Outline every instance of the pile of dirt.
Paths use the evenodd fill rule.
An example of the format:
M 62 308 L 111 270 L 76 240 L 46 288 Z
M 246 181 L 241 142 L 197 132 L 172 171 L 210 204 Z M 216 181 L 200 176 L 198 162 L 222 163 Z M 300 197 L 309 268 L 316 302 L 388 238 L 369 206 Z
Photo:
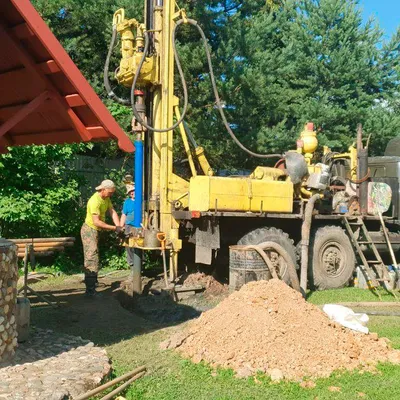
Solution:
M 388 361 L 400 363 L 400 351 L 390 349 L 389 339 L 379 338 L 377 334 L 366 335 L 349 330 L 331 321 L 320 309 L 304 300 L 301 295 L 279 280 L 251 282 L 232 294 L 213 309 L 202 314 L 198 319 L 191 322 L 185 331 L 178 334 L 161 344 L 161 348 L 175 348 L 185 356 L 190 358 L 195 362 L 205 361 L 214 366 L 220 366 L 234 369 L 239 376 L 248 376 L 260 371 L 271 376 L 273 380 L 287 379 L 292 380 L 300 380 L 304 377 L 328 377 L 334 370 L 344 369 L 351 370 L 357 368 L 373 369 L 378 361 Z
M 193 286 L 200 285 L 205 288 L 205 294 L 212 296 L 217 296 L 228 292 L 228 286 L 221 283 L 212 276 L 201 272 L 196 272 L 198 273 L 193 273 L 184 278 L 183 284 L 186 286 Z

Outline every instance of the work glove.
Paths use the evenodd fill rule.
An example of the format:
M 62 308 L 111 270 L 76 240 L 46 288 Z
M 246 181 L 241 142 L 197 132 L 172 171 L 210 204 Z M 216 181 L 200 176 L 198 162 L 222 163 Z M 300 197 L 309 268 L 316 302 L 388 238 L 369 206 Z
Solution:
M 115 231 L 118 236 L 123 236 L 125 231 L 125 229 L 123 227 L 117 226 Z

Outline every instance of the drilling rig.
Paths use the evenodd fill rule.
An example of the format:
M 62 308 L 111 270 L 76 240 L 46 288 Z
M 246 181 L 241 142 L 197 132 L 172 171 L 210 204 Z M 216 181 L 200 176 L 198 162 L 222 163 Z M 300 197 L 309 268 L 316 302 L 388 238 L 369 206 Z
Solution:
M 381 256 L 383 248 L 388 249 L 391 263 L 397 268 L 395 256 L 400 244 L 398 235 L 399 204 L 390 199 L 399 199 L 399 169 L 384 181 L 372 182 L 371 170 L 368 166 L 368 146 L 363 144 L 361 126 L 358 131 L 355 143 L 344 153 L 335 152 L 325 146 L 320 152 L 322 158 L 317 160 L 318 138 L 312 122 L 306 124 L 293 149 L 283 154 L 258 154 L 246 148 L 234 133 L 226 117 L 216 84 L 207 39 L 198 23 L 188 17 L 185 10 L 178 7 L 174 0 L 145 0 L 144 22 L 128 18 L 123 9 L 115 11 L 113 22 L 113 33 L 104 73 L 104 82 L 110 97 L 123 104 L 131 105 L 133 114 L 132 129 L 136 149 L 134 179 L 136 190 L 134 228 L 125 244 L 135 249 L 135 265 L 132 272 L 133 292 L 141 293 L 141 268 L 143 251 L 162 251 L 170 272 L 165 278 L 172 286 L 178 277 L 178 253 L 190 245 L 194 249 L 194 262 L 211 266 L 216 256 L 232 245 L 257 246 L 268 242 L 269 246 L 262 248 L 280 277 L 293 283 L 299 274 L 301 287 L 305 293 L 308 283 L 319 289 L 343 287 L 352 277 L 357 260 L 370 288 L 376 289 L 389 281 L 387 266 Z M 216 106 L 228 133 L 240 148 L 260 160 L 260 165 L 247 176 L 216 176 L 206 157 L 204 149 L 196 143 L 186 120 L 188 104 L 188 92 L 176 45 L 178 31 L 185 24 L 197 30 L 205 48 Z M 130 89 L 130 99 L 119 98 L 114 92 L 109 81 L 109 66 L 113 48 L 120 37 L 121 61 L 114 75 L 119 84 Z M 190 170 L 190 177 L 182 177 L 175 173 L 173 162 L 175 134 L 180 135 Z M 183 100 L 174 95 L 175 66 L 182 82 Z M 389 203 L 378 209 L 371 200 L 373 196 L 389 199 Z M 265 160 L 276 160 L 275 167 L 264 166 Z M 300 255 L 301 268 L 296 267 Z M 400 157 L 394 161 L 400 166 Z M 232 252 L 242 250 L 232 247 Z

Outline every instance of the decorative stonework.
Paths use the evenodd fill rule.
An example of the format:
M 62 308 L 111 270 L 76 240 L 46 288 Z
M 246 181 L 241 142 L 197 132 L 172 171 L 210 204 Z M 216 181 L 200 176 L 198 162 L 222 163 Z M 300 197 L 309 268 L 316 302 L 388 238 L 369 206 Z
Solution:
M 11 242 L 0 238 L 0 362 L 4 362 L 11 359 L 14 356 L 17 345 L 17 334 L 15 313 L 16 307 L 18 273 L 17 256 L 17 246 Z
M 29 339 L 25 343 L 20 343 L 14 359 L 5 366 L 0 365 L 0 400 L 62 400 L 73 399 L 97 387 L 100 383 L 111 371 L 109 359 L 105 350 L 82 338 L 58 333 L 51 330 L 32 328 Z

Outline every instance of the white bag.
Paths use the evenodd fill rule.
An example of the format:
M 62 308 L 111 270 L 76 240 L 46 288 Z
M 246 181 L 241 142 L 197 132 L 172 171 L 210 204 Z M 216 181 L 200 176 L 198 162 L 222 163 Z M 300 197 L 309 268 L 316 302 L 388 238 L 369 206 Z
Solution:
M 366 325 L 370 319 L 367 314 L 356 313 L 349 308 L 340 305 L 332 304 L 327 304 L 323 306 L 323 310 L 331 320 L 332 320 L 347 328 L 363 333 L 368 334 L 369 330 Z

